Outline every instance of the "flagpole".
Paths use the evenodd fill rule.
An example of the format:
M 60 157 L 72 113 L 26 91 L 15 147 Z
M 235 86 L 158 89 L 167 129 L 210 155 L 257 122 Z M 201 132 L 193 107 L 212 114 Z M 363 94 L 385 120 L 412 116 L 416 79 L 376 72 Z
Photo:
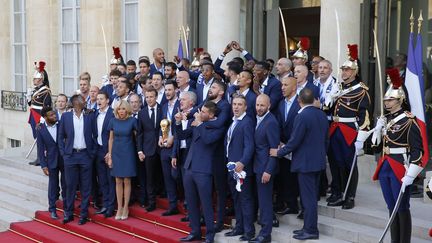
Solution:
M 414 20 L 413 11 L 413 7 L 411 10 L 411 14 L 409 19 L 410 21 L 410 33 L 413 33 L 414 31 Z
M 189 39 L 190 29 L 188 25 L 187 24 L 186 31 L 186 41 L 185 39 L 186 55 L 189 60 L 190 59 L 189 52 Z
M 421 32 L 421 28 L 423 20 L 422 14 L 422 10 L 420 10 L 420 14 L 418 20 L 417 19 L 418 23 L 418 34 L 422 33 Z

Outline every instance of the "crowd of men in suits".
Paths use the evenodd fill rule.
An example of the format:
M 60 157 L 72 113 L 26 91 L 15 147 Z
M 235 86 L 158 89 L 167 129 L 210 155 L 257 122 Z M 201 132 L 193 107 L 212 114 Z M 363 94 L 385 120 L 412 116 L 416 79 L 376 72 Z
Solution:
M 66 95 L 58 95 L 54 109 L 50 108 L 49 91 L 42 97 L 37 91 L 48 85 L 46 72 L 39 68 L 34 77 L 35 91 L 30 95 L 32 111 L 31 119 L 37 122 L 41 115 L 45 121 L 36 131 L 39 160 L 45 174 L 50 176 L 49 191 L 49 209 L 53 218 L 57 218 L 55 211 L 55 202 L 59 195 L 59 184 L 62 186 L 62 197 L 65 201 L 64 224 L 73 220 L 73 207 L 76 189 L 79 185 L 82 199 L 81 204 L 80 224 L 86 223 L 90 195 L 98 213 L 111 217 L 115 207 L 114 183 L 104 159 L 108 144 L 108 121 L 113 118 L 112 110 L 121 99 L 130 103 L 134 116 L 138 121 L 139 134 L 136 138 L 137 176 L 133 182 L 135 191 L 133 199 L 149 212 L 155 210 L 157 197 L 168 197 L 169 209 L 162 215 L 167 216 L 177 214 L 180 200 L 189 213 L 182 221 L 190 221 L 191 233 L 180 241 L 201 240 L 201 223 L 206 225 L 206 242 L 213 242 L 215 234 L 223 229 L 225 216 L 233 210 L 236 224 L 225 236 L 240 236 L 240 241 L 259 242 L 271 242 L 272 227 L 278 227 L 277 214 L 296 214 L 304 220 L 304 227 L 294 232 L 294 239 L 319 239 L 317 224 L 317 200 L 329 192 L 328 205 L 353 209 L 358 179 L 356 160 L 363 148 L 364 136 L 370 125 L 368 109 L 370 99 L 367 88 L 359 79 L 356 53 L 351 53 L 341 69 L 341 82 L 332 76 L 332 63 L 321 56 L 308 57 L 307 48 L 300 47 L 291 59 L 258 61 L 235 41 L 227 45 L 220 56 L 213 60 L 208 53 L 203 53 L 193 62 L 175 57 L 173 62 L 166 62 L 163 49 L 157 48 L 153 51 L 153 63 L 145 56 L 138 59 L 138 66 L 132 59 L 124 63 L 117 48 L 110 65 L 111 70 L 100 87 L 92 85 L 90 74 L 84 71 L 79 77 L 79 91 L 67 101 Z M 242 55 L 227 62 L 226 69 L 221 66 L 226 55 L 232 51 L 237 51 Z M 160 122 L 168 120 L 168 137 L 163 136 Z M 332 179 L 330 186 L 326 173 L 327 160 Z M 261 224 L 261 230 L 256 234 L 254 222 Z M 234 162 L 232 170 L 227 169 L 228 162 Z M 63 177 L 59 182 L 59 171 Z

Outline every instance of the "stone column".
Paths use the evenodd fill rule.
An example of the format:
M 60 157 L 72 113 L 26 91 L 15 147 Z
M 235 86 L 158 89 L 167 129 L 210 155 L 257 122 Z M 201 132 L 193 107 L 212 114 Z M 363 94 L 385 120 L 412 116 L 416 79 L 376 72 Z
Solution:
M 207 50 L 212 56 L 214 61 L 222 52 L 224 48 L 230 41 L 234 40 L 239 41 L 240 33 L 240 29 L 239 25 L 240 21 L 240 0 L 233 1 L 229 0 L 208 0 L 208 39 Z M 225 59 L 224 63 L 226 63 L 226 60 L 230 60 L 234 57 L 240 54 L 236 51 L 232 51 Z
M 79 73 L 87 71 L 92 75 L 92 84 L 100 86 L 101 84 L 101 77 L 109 72 L 109 63 L 113 54 L 112 46 L 121 46 L 121 22 L 121 1 L 112 0 L 98 1 L 85 0 L 81 1 L 80 12 L 81 30 L 80 37 L 81 56 L 80 60 L 81 64 L 81 69 Z M 102 26 L 104 30 L 106 39 L 106 48 L 107 56 L 105 53 L 105 43 L 103 35 Z
M 337 50 L 338 48 L 337 43 L 338 41 L 336 24 L 335 9 L 337 12 L 339 17 L 340 35 L 340 47 L 339 66 L 347 59 L 347 44 L 359 44 L 360 40 L 360 5 L 359 1 L 355 0 L 337 1 L 339 0 L 321 0 L 321 7 L 320 42 L 320 55 L 331 61 L 333 65 L 333 75 L 336 76 L 338 72 L 338 61 Z M 359 46 L 359 49 L 368 47 L 363 47 Z
M 162 48 L 167 55 L 167 42 L 168 36 L 167 31 L 168 27 L 167 20 L 168 20 L 167 13 L 167 0 L 143 0 L 139 2 L 139 8 L 138 12 L 139 16 L 139 24 L 139 51 L 140 55 L 148 55 L 152 63 L 153 61 L 152 53 L 155 48 Z
M 172 61 L 174 55 L 177 55 L 178 48 L 179 32 L 179 28 L 182 24 L 186 30 L 187 25 L 186 16 L 186 11 L 185 7 L 184 0 L 178 0 L 176 1 L 170 1 L 167 5 L 167 50 L 165 50 L 166 60 L 168 61 Z M 184 56 L 186 56 L 186 47 L 184 44 L 183 33 L 182 31 L 183 51 Z

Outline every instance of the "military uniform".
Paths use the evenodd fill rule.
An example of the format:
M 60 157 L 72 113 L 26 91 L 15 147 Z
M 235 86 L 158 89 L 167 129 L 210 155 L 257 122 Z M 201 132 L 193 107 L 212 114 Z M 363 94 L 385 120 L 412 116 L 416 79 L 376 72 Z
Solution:
M 388 114 L 383 118 L 378 119 L 377 125 L 374 129 L 374 134 L 372 138 L 373 145 L 381 145 L 382 155 L 378 163 L 373 179 L 379 180 L 384 198 L 388 207 L 390 216 L 393 211 L 400 191 L 404 191 L 398 210 L 390 229 L 392 242 L 410 242 L 411 234 L 411 221 L 409 199 L 410 201 L 410 186 L 422 169 L 421 164 L 422 164 L 423 148 L 420 128 L 416 121 L 415 117 L 408 111 L 401 107 L 399 110 Z M 401 105 L 405 96 L 402 87 L 397 85 L 393 81 L 385 95 L 383 100 L 400 99 Z M 398 71 L 393 70 L 399 80 Z M 410 179 L 409 184 L 404 180 L 409 177 Z M 382 137 L 382 143 L 379 142 Z

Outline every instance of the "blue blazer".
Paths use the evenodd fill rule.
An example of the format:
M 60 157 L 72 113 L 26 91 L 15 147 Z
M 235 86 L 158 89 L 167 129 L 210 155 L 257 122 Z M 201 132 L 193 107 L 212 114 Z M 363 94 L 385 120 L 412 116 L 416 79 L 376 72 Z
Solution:
M 254 140 L 254 122 L 246 115 L 243 119 L 238 121 L 232 133 L 231 139 L 227 152 L 227 140 L 228 136 L 225 136 L 224 145 L 225 150 L 225 154 L 228 152 L 227 162 L 235 162 L 239 161 L 245 166 L 244 170 L 247 174 L 247 176 L 251 176 L 253 171 L 253 164 L 252 160 L 255 147 Z
M 201 83 L 197 83 L 196 86 L 197 102 L 197 104 L 201 104 L 204 100 L 206 100 L 207 97 L 203 97 L 204 81 Z M 212 82 L 213 84 L 214 79 L 210 81 Z
M 102 134 L 101 132 L 102 142 L 102 146 L 104 153 L 107 153 L 108 151 L 108 144 L 110 132 L 110 130 L 108 130 L 108 127 L 110 120 L 114 118 L 114 116 L 113 109 L 110 107 L 108 107 L 107 112 L 105 116 L 102 128 Z M 98 109 L 95 113 L 94 124 L 94 130 L 95 134 L 94 135 L 97 146 L 98 144 L 97 142 L 98 134 L 97 118 L 99 115 L 99 111 Z
M 280 140 L 280 132 L 278 123 L 276 117 L 272 113 L 268 113 L 266 116 L 256 129 L 254 137 L 255 143 L 254 171 L 257 174 L 262 174 L 264 171 L 272 175 L 276 174 L 278 171 L 278 159 L 273 157 L 269 157 L 269 152 L 270 148 L 277 148 L 279 144 Z
M 194 118 L 188 120 L 187 126 L 185 130 L 183 130 L 182 135 L 182 137 L 186 137 L 185 142 L 186 140 L 186 149 L 189 150 L 192 140 L 192 131 L 193 133 L 192 127 L 191 125 L 194 120 Z M 176 134 L 174 138 L 174 142 L 171 158 L 178 158 L 181 142 L 182 139 L 179 139 L 177 133 L 176 124 L 175 126 L 175 121 L 173 120 L 174 127 L 174 131 Z M 182 127 L 180 124 L 180 129 L 182 129 Z
M 270 110 L 274 113 L 276 111 L 280 100 L 283 98 L 281 88 L 281 82 L 277 79 L 275 77 L 271 77 L 269 76 L 267 84 L 264 89 L 264 93 L 268 95 L 270 98 L 271 103 L 271 107 Z
M 293 132 L 287 144 L 278 151 L 278 157 L 281 157 L 291 152 L 292 152 L 292 158 L 291 171 L 294 172 L 306 173 L 311 172 L 317 172 L 326 168 L 326 153 L 328 145 L 328 123 L 327 118 L 324 112 L 317 108 L 312 106 L 309 106 L 302 110 L 297 116 L 294 122 Z
M 228 126 L 231 118 L 231 107 L 229 103 L 224 99 L 222 99 L 216 104 L 218 109 L 218 113 L 216 114 L 217 118 L 216 120 L 207 122 L 207 126 L 213 128 L 219 128 L 224 127 L 224 128 Z M 192 118 L 193 114 L 197 112 L 199 107 L 201 109 L 204 104 L 206 101 L 205 99 L 200 105 L 196 107 L 189 113 L 188 118 Z
M 188 134 L 188 136 L 192 135 L 192 139 L 191 146 L 188 153 L 184 166 L 184 168 L 192 171 L 212 175 L 213 173 L 213 162 L 217 147 L 216 144 L 224 135 L 225 130 L 220 128 L 208 128 L 206 125 L 207 122 L 203 122 L 200 126 L 192 128 L 192 134 Z M 176 133 L 180 140 L 187 138 L 185 133 L 182 129 L 182 125 L 176 125 Z
M 139 111 L 138 116 L 138 125 L 137 146 L 137 151 L 141 151 L 147 156 L 152 156 L 159 153 L 158 143 L 160 127 L 160 122 L 162 119 L 162 112 L 161 107 L 158 103 L 156 106 L 157 113 L 156 116 L 156 127 L 154 127 L 150 118 L 148 110 L 148 106 L 146 106 L 141 110 Z
M 180 102 L 178 98 L 174 104 L 174 107 L 170 118 L 168 119 L 171 121 L 171 125 L 170 130 L 174 136 L 175 132 L 175 115 L 178 111 L 179 106 L 180 108 Z M 161 106 L 162 118 L 160 119 L 167 119 L 168 113 L 168 102 L 166 102 Z M 161 130 L 159 134 L 161 135 Z
M 150 66 L 150 78 L 155 72 L 159 71 L 156 67 L 154 63 L 153 62 Z M 164 68 L 162 69 L 162 73 L 164 76 Z M 164 65 L 162 66 L 164 67 Z
M 163 94 L 161 101 L 159 105 L 162 106 L 167 102 L 167 100 L 165 94 Z
M 281 142 L 286 143 L 289 139 L 291 136 L 292 131 L 295 117 L 297 116 L 299 109 L 300 111 L 300 106 L 298 102 L 296 97 L 291 105 L 290 109 L 288 113 L 287 119 L 285 122 L 285 101 L 284 99 L 280 101 L 278 109 L 277 116 L 281 131 Z
M 63 157 L 71 155 L 73 151 L 74 135 L 73 115 L 73 111 L 63 113 L 60 123 L 59 133 L 58 138 L 58 142 L 60 153 Z M 93 136 L 94 132 L 93 120 L 94 120 L 94 113 L 87 114 L 86 115 L 83 110 L 84 128 L 84 137 L 88 154 L 91 159 L 95 158 L 96 152 L 96 143 Z
M 109 104 L 111 105 L 111 104 L 115 97 L 115 94 L 113 94 L 114 91 L 113 86 L 112 84 L 108 84 L 104 86 L 101 88 L 101 92 L 102 91 L 108 94 L 109 100 L 110 100 Z
M 55 169 L 59 165 L 59 161 L 62 159 L 60 155 L 56 140 L 55 142 L 47 128 L 45 123 L 41 123 L 39 129 L 36 129 L 37 137 L 37 142 L 38 158 L 40 162 L 41 168 L 45 168 L 46 167 L 50 169 Z M 56 127 L 57 133 L 56 138 L 58 142 L 59 128 L 58 123 Z M 45 153 L 46 150 L 46 155 Z

